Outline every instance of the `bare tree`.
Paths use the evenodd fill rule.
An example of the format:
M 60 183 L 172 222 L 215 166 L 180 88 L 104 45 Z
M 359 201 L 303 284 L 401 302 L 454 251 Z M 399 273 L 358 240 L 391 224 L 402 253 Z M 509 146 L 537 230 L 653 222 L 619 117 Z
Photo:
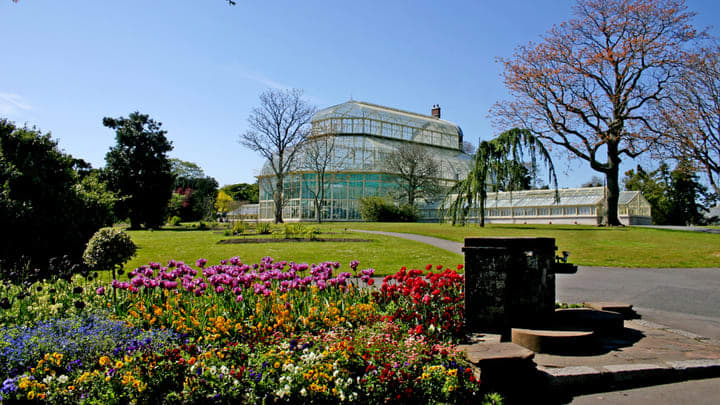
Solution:
M 302 155 L 298 160 L 298 167 L 302 170 L 311 172 L 315 174 L 315 186 L 307 190 L 312 196 L 314 203 L 316 220 L 318 223 L 322 222 L 321 208 L 326 197 L 326 185 L 329 172 L 337 170 L 343 166 L 348 151 L 338 145 L 338 138 L 336 134 L 337 130 L 333 126 L 332 120 L 313 127 L 313 134 L 303 145 L 301 153 Z
M 511 59 L 500 60 L 504 65 L 504 81 L 514 100 L 497 104 L 491 110 L 501 128 L 521 127 L 529 129 L 548 146 L 556 145 L 566 149 L 570 155 L 587 161 L 592 169 L 605 175 L 608 191 L 604 223 L 613 226 L 621 224 L 618 217 L 619 184 L 618 177 L 622 156 L 635 158 L 664 137 L 663 131 L 653 123 L 652 104 L 663 102 L 673 95 L 669 88 L 670 82 L 679 74 L 681 62 L 690 56 L 689 49 L 700 35 L 690 24 L 694 13 L 687 12 L 684 0 L 578 0 L 574 10 L 575 17 L 549 30 L 540 43 L 519 47 Z
M 676 96 L 671 103 L 660 105 L 660 116 L 669 136 L 669 141 L 663 144 L 663 152 L 680 161 L 689 160 L 694 166 L 705 174 L 716 195 L 720 196 L 720 45 L 716 43 L 711 46 L 703 49 L 697 57 L 688 60 L 688 68 L 675 83 L 674 90 Z
M 293 164 L 300 146 L 306 139 L 310 129 L 309 123 L 316 109 L 302 99 L 303 92 L 297 89 L 287 90 L 268 89 L 260 95 L 260 106 L 253 109 L 248 119 L 249 129 L 240 136 L 239 143 L 261 154 L 269 163 L 275 177 L 275 183 L 273 193 L 273 198 L 275 205 L 275 223 L 283 223 L 282 212 L 285 201 L 284 194 L 284 179 Z
M 403 144 L 392 152 L 387 155 L 387 159 L 384 163 L 385 169 L 390 173 L 395 175 L 395 180 L 399 187 L 399 199 L 405 199 L 409 205 L 414 205 L 416 199 L 421 198 L 430 198 L 438 195 L 441 191 L 441 187 L 439 179 L 440 175 L 440 164 L 432 156 L 427 147 L 415 144 Z

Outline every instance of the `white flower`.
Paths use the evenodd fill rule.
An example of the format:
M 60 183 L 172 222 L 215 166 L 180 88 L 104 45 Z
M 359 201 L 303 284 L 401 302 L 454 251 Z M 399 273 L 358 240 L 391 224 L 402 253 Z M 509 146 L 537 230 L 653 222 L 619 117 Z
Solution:
M 217 372 L 217 367 L 215 366 L 213 366 L 209 368 L 209 373 L 210 371 L 211 375 L 215 375 Z
M 51 382 L 53 378 L 52 376 L 47 376 L 42 380 L 44 384 L 49 385 Z
M 63 374 L 64 375 L 60 375 L 58 378 L 59 383 L 63 384 L 67 382 L 69 379 L 69 377 Z
M 307 396 L 307 390 L 304 388 L 302 388 L 300 392 L 300 393 L 303 397 Z
M 221 374 L 225 374 L 224 375 L 228 374 L 229 370 L 224 364 L 223 366 L 221 366 L 220 370 Z

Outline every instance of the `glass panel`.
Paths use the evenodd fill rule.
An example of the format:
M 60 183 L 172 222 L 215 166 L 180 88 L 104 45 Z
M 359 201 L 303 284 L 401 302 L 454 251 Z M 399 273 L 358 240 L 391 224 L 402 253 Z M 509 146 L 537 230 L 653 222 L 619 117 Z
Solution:
M 331 201 L 327 200 L 323 200 L 321 206 L 321 215 L 323 219 L 329 219 L 330 215 L 330 209 Z
M 364 196 L 374 196 L 378 195 L 379 189 L 379 183 L 376 181 L 366 181 L 365 184 L 365 189 Z
M 299 198 L 300 196 L 300 183 L 296 181 L 292 181 L 294 182 L 287 182 L 284 184 L 284 188 L 285 198 L 288 199 L 292 199 Z
M 337 182 L 332 184 L 332 199 L 337 200 L 342 200 L 347 199 L 347 183 L 345 182 Z
M 363 179 L 363 174 L 350 174 L 349 177 L 350 180 L 353 181 L 362 181 Z
M 304 181 L 303 184 L 302 198 L 305 199 L 309 199 L 314 198 L 316 183 L 313 181 Z
M 553 216 L 561 216 L 563 212 L 563 211 L 562 207 L 552 207 L 551 212 Z
M 523 216 L 524 214 L 524 209 L 522 208 L 514 208 L 513 211 L 513 215 L 516 216 Z
M 564 207 L 564 215 L 577 215 L 577 208 L 575 207 Z
M 348 219 L 351 220 L 357 220 L 361 219 L 361 217 L 359 209 L 359 205 L 358 201 L 354 200 L 349 200 L 348 203 Z
M 347 201 L 341 200 L 342 201 L 335 200 L 334 202 L 333 200 L 332 217 L 333 220 L 339 220 L 347 218 Z
M 305 219 L 315 219 L 314 201 L 308 200 L 302 200 L 302 218 Z
M 363 184 L 360 180 L 360 182 L 355 182 L 351 181 L 350 183 L 349 181 L 349 193 L 348 198 L 352 200 L 356 200 L 363 197 Z

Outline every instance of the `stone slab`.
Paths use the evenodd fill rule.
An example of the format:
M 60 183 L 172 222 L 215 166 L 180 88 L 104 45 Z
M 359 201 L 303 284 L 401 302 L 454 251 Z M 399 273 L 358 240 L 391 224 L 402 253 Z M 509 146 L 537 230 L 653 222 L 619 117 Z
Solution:
M 516 344 L 507 342 L 501 343 L 479 343 L 468 345 L 460 345 L 458 348 L 465 351 L 468 361 L 481 367 L 485 364 L 489 363 L 508 362 L 528 362 L 532 360 L 534 356 L 534 352 Z
M 511 328 L 511 338 L 512 342 L 538 353 L 566 352 L 579 351 L 583 349 L 591 343 L 594 332 L 590 331 L 581 331 L 541 330 L 533 329 Z

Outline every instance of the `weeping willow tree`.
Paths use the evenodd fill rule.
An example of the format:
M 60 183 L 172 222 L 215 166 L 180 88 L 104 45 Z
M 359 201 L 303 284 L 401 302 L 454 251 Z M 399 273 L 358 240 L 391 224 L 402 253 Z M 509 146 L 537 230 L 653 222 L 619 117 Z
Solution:
M 473 208 L 477 207 L 480 226 L 484 226 L 485 218 L 485 204 L 488 188 L 495 190 L 503 188 L 509 190 L 516 189 L 517 182 L 527 175 L 528 168 L 522 163 L 529 157 L 529 171 L 532 178 L 536 177 L 539 159 L 548 169 L 548 182 L 556 188 L 556 199 L 560 198 L 557 192 L 557 177 L 549 153 L 538 139 L 529 130 L 515 128 L 502 133 L 497 137 L 489 141 L 482 141 L 478 147 L 475 157 L 474 164 L 466 179 L 459 181 L 448 192 L 444 206 L 447 207 L 445 217 L 450 219 L 453 225 L 459 222 L 463 224 Z

